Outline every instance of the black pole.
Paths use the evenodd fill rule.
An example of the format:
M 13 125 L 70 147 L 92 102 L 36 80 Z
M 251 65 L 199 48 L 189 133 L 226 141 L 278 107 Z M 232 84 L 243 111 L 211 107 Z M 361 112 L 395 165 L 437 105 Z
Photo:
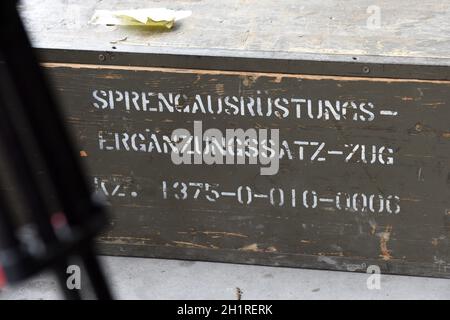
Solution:
M 14 2 L 6 0 L 0 2 L 0 47 L 5 63 L 5 67 L 12 80 L 12 89 L 19 93 L 18 98 L 20 102 L 17 106 L 28 124 L 40 150 L 50 178 L 55 187 L 55 191 L 62 204 L 65 213 L 71 225 L 83 224 L 84 219 L 94 212 L 101 210 L 91 199 L 91 195 L 84 177 L 81 173 L 82 168 L 72 146 L 72 142 L 65 127 L 61 113 L 54 100 L 48 88 L 47 82 L 36 58 Z
M 0 120 L 2 141 L 8 150 L 7 155 L 31 212 L 32 221 L 37 227 L 40 236 L 48 249 L 53 251 L 46 258 L 56 272 L 62 288 L 67 298 L 72 299 L 80 298 L 77 292 L 66 289 L 66 267 L 69 256 L 80 256 L 98 299 L 111 299 L 111 295 L 96 256 L 93 251 L 92 239 L 99 229 L 105 215 L 101 206 L 93 200 L 78 159 L 75 155 L 70 138 L 64 126 L 60 111 L 52 96 L 29 41 L 16 7 L 16 1 L 0 1 L 0 53 L 4 63 L 4 68 L 9 78 L 3 86 L 3 94 L 13 100 L 13 106 L 4 103 L 0 106 L 5 110 L 5 117 Z M 33 169 L 24 139 L 33 143 L 41 158 L 43 167 L 48 176 L 67 222 L 67 239 L 61 244 L 50 221 L 50 212 L 39 182 Z M 10 210 L 2 205 L 0 209 L 0 246 L 1 254 L 12 252 L 23 255 L 31 265 L 23 275 L 33 271 L 38 272 L 47 261 L 33 261 L 38 259 L 21 250 L 13 224 L 10 220 L 11 214 Z M 16 128 L 21 125 L 25 125 L 31 134 L 25 139 Z M 5 93 L 5 87 L 9 90 L 14 94 Z M 15 259 L 4 259 L 8 263 Z

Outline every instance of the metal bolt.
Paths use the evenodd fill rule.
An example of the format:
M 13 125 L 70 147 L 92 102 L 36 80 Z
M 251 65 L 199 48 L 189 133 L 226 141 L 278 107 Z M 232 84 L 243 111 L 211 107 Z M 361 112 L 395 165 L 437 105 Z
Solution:
M 370 68 L 368 66 L 364 66 L 362 70 L 363 72 L 363 73 L 367 74 L 370 73 Z
M 105 61 L 106 60 L 106 56 L 104 54 L 100 54 L 98 57 L 99 60 L 101 61 Z

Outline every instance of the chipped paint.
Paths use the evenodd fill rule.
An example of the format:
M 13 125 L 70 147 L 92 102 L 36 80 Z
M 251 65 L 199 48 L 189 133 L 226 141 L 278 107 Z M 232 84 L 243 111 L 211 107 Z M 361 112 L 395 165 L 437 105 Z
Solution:
M 163 187 L 156 185 L 164 174 L 175 182 L 187 177 L 188 171 L 167 167 L 167 159 L 161 160 L 155 152 L 148 159 L 118 155 L 113 152 L 97 155 L 92 143 L 98 130 L 110 127 L 124 132 L 145 126 L 156 133 L 166 134 L 168 130 L 182 123 L 193 123 L 193 117 L 187 117 L 182 113 L 139 113 L 102 110 L 87 110 L 81 106 L 88 105 L 92 96 L 82 96 L 77 86 L 91 83 L 93 88 L 108 82 L 115 86 L 115 81 L 102 81 L 96 74 L 121 73 L 127 81 L 126 87 L 130 90 L 147 91 L 154 87 L 163 87 L 172 92 L 197 90 L 203 94 L 215 93 L 227 95 L 239 89 L 262 97 L 268 94 L 281 95 L 285 93 L 293 94 L 300 84 L 315 96 L 320 94 L 315 80 L 323 80 L 325 76 L 289 75 L 270 73 L 263 74 L 236 72 L 240 77 L 231 77 L 232 73 L 204 70 L 195 75 L 192 70 L 178 70 L 171 74 L 172 69 L 160 68 L 139 69 L 129 65 L 129 72 L 104 70 L 55 68 L 49 72 L 56 75 L 56 84 L 68 89 L 61 96 L 68 105 L 67 112 L 80 137 L 84 148 L 88 149 L 95 173 L 101 172 L 109 182 L 112 175 L 119 173 L 130 178 L 125 189 L 126 197 L 111 200 L 112 207 L 117 214 L 117 224 L 112 232 L 127 235 L 155 235 L 157 229 L 163 234 L 154 239 L 116 239 L 110 250 L 120 250 L 138 255 L 184 257 L 271 265 L 306 266 L 342 270 L 359 268 L 358 263 L 380 264 L 384 271 L 402 273 L 429 272 L 435 276 L 437 267 L 432 260 L 433 254 L 442 254 L 444 261 L 447 242 L 436 239 L 448 225 L 442 214 L 450 215 L 448 202 L 440 201 L 427 184 L 443 176 L 444 184 L 447 174 L 445 149 L 450 133 L 444 122 L 432 122 L 441 110 L 423 108 L 421 102 L 435 102 L 442 97 L 437 93 L 446 90 L 450 81 L 440 86 L 422 80 L 420 84 L 409 80 L 406 85 L 394 85 L 398 90 L 389 91 L 392 86 L 374 83 L 378 80 L 364 78 L 362 83 L 356 83 L 343 77 L 330 77 L 330 98 L 360 99 L 358 90 L 366 86 L 365 98 L 384 103 L 373 108 L 397 108 L 401 121 L 391 120 L 370 123 L 364 122 L 297 122 L 282 117 L 280 111 L 273 107 L 270 119 L 237 115 L 206 113 L 202 116 L 211 128 L 216 124 L 231 127 L 280 128 L 289 139 L 295 139 L 297 132 L 326 137 L 327 147 L 351 142 L 352 136 L 369 137 L 393 145 L 395 155 L 392 169 L 384 171 L 377 167 L 368 169 L 364 162 L 347 164 L 352 168 L 336 165 L 340 156 L 329 155 L 317 172 L 304 161 L 305 166 L 287 164 L 286 154 L 280 175 L 271 179 L 261 180 L 245 168 L 217 174 L 207 169 L 204 175 L 191 168 L 201 183 L 218 183 L 224 191 L 235 191 L 235 185 L 222 183 L 229 173 L 260 196 L 265 194 L 269 199 L 269 190 L 280 188 L 284 193 L 284 207 L 288 204 L 293 208 L 272 207 L 260 197 L 249 205 L 236 202 L 227 197 L 211 203 L 205 201 L 206 192 L 200 192 L 199 197 L 182 203 L 169 195 L 167 203 L 158 202 Z M 310 187 L 308 181 L 317 181 L 317 191 L 335 200 L 335 186 L 341 186 L 343 181 L 348 181 L 345 192 L 358 193 L 356 200 L 371 199 L 365 188 L 384 196 L 396 189 L 403 210 L 397 214 L 384 215 L 375 211 L 380 207 L 375 204 L 371 214 L 365 210 L 358 211 L 358 204 L 350 205 L 349 210 L 339 210 L 333 207 L 303 208 L 300 189 L 296 189 L 296 202 L 289 199 L 291 188 Z M 421 101 L 409 102 L 419 94 L 411 89 L 422 86 L 424 97 Z M 324 167 L 330 159 L 334 159 L 330 171 Z M 138 198 L 127 197 L 135 189 L 139 194 Z M 254 84 L 255 76 L 265 76 Z M 215 252 L 205 252 L 206 249 L 219 249 Z M 195 194 L 191 188 L 188 193 L 189 197 Z M 124 244 L 137 244 L 138 249 Z M 433 141 L 437 143 L 440 148 L 434 148 Z M 305 147 L 305 156 L 311 151 Z M 329 264 L 318 263 L 317 258 Z M 395 238 L 390 231 L 396 229 Z M 118 157 L 125 162 L 114 161 Z M 311 206 L 312 198 L 307 201 Z
M 380 247 L 381 253 L 380 258 L 381 256 L 383 260 L 388 261 L 392 259 L 391 252 L 388 248 L 387 245 L 390 239 L 391 234 L 392 230 L 392 225 L 387 225 L 385 231 L 379 234 L 380 238 Z
M 450 270 L 450 264 L 449 264 L 444 260 L 441 258 L 439 258 L 436 256 L 433 257 L 434 261 L 434 264 L 438 266 L 438 271 L 441 272 L 447 272 L 447 270 Z
M 112 74 L 106 74 L 101 77 L 101 78 L 106 79 L 115 79 L 113 80 L 123 79 L 123 76 L 119 74 L 115 74 L 111 73 Z
M 265 248 L 259 248 L 258 244 L 255 243 L 248 245 L 238 249 L 241 251 L 258 252 L 264 252 L 271 253 L 276 252 L 278 251 L 276 247 L 272 246 L 270 246 L 264 249 Z
M 370 218 L 369 223 L 371 229 L 370 231 L 371 235 L 375 235 L 377 228 L 377 224 L 375 220 L 371 219 Z
M 367 267 L 368 266 L 364 263 L 360 264 L 348 264 L 344 263 L 344 265 L 347 271 L 354 272 L 360 270 L 365 270 Z
M 407 197 L 401 197 L 400 200 L 403 201 L 419 202 L 423 200 L 415 198 Z
M 112 236 L 104 236 L 102 237 L 98 237 L 97 240 L 101 243 L 115 244 L 119 245 L 122 244 L 143 245 L 151 245 L 152 239 L 150 238 L 129 237 L 122 236 L 118 237 Z
M 344 76 L 312 75 L 310 74 L 288 74 L 272 73 L 256 72 L 234 71 L 191 69 L 163 68 L 159 67 L 123 66 L 125 65 L 105 65 L 85 64 L 63 63 L 42 63 L 41 66 L 48 68 L 61 68 L 84 69 L 94 69 L 99 70 L 103 69 L 110 70 L 150 71 L 157 72 L 190 73 L 196 73 L 200 78 L 202 74 L 209 75 L 227 75 L 250 76 L 256 79 L 263 76 L 274 78 L 280 77 L 287 78 L 293 78 L 315 80 L 334 80 L 338 79 L 342 81 L 357 81 L 393 83 L 429 83 L 450 85 L 450 81 L 444 80 L 403 79 L 385 78 L 380 77 L 376 78 L 371 78 L 352 76 L 354 77 Z
M 189 242 L 179 241 L 171 241 L 174 243 L 178 246 L 183 247 L 193 248 L 210 249 L 218 249 L 218 247 L 213 245 L 202 245 Z
M 237 300 L 241 300 L 242 299 L 243 291 L 238 287 L 236 287 L 236 298 Z
M 251 244 L 243 247 L 238 250 L 244 251 L 248 251 L 259 252 L 262 250 L 259 249 L 257 244 L 255 243 L 253 244 Z
M 276 77 L 271 81 L 274 83 L 281 83 L 283 80 L 283 76 L 280 75 Z

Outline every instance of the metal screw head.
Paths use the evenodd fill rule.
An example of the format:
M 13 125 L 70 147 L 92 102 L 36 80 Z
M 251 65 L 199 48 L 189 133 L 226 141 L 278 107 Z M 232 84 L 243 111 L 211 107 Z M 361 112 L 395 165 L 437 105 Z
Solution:
M 364 66 L 362 69 L 363 73 L 367 74 L 370 73 L 370 68 L 368 66 Z
M 98 57 L 99 60 L 101 61 L 105 61 L 106 60 L 106 56 L 104 54 L 100 54 Z

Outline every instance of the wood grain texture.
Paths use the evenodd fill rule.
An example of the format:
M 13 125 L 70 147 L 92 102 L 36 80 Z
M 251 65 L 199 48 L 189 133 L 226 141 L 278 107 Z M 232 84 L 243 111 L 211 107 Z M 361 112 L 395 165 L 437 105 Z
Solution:
M 450 128 L 448 124 L 450 81 L 371 79 L 254 73 L 142 68 L 47 64 L 46 68 L 64 108 L 67 121 L 80 146 L 80 155 L 90 170 L 93 184 L 103 183 L 114 215 L 110 228 L 99 240 L 104 253 L 115 254 L 302 267 L 364 272 L 369 265 L 379 265 L 384 273 L 390 273 L 450 277 L 449 233 L 450 229 Z M 99 150 L 99 132 L 108 137 L 108 146 L 114 146 L 112 133 L 145 133 L 147 129 L 156 136 L 169 135 L 177 127 L 191 130 L 195 120 L 202 120 L 205 128 L 265 128 L 280 129 L 280 137 L 287 142 L 293 156 L 290 160 L 286 152 L 280 163 L 280 170 L 275 176 L 261 176 L 257 165 L 174 165 L 166 152 L 128 150 Z M 289 105 L 288 113 L 245 116 L 226 113 L 159 111 L 156 99 L 149 102 L 156 111 L 126 110 L 124 102 L 117 102 L 114 109 L 98 109 L 93 106 L 93 90 L 185 94 L 187 104 L 193 105 L 196 94 L 216 99 L 225 96 L 274 98 L 281 97 L 311 99 L 316 113 L 319 100 L 370 102 L 374 104 L 374 119 L 370 121 L 354 120 L 353 113 L 341 120 L 310 118 L 304 112 L 298 117 L 295 105 Z M 401 208 L 399 212 L 361 210 L 358 203 L 355 210 L 338 209 L 335 204 L 322 203 L 316 207 L 302 205 L 302 194 L 304 190 L 316 191 L 320 197 L 335 198 L 337 192 L 385 196 L 398 195 Z M 195 189 L 189 189 L 189 195 L 185 200 L 175 199 L 179 189 L 172 186 L 176 183 L 198 182 L 216 184 L 219 191 L 236 192 L 239 186 L 249 187 L 253 194 L 269 194 L 271 189 L 283 190 L 285 197 L 284 205 L 273 205 L 266 198 L 253 199 L 252 203 L 239 203 L 236 197 L 221 196 L 216 202 L 208 202 L 203 192 L 194 200 Z M 326 151 L 349 149 L 344 146 L 352 144 L 375 146 L 389 146 L 393 151 L 394 165 L 364 163 L 357 157 L 346 163 L 341 155 L 328 155 Z M 326 142 L 321 154 L 326 161 L 301 160 L 294 140 Z M 163 195 L 163 180 L 171 187 L 166 200 Z M 385 109 L 397 112 L 398 116 L 384 116 L 379 112 Z M 293 188 L 298 196 L 294 207 L 289 196 Z M 311 149 L 304 153 L 311 157 Z
M 277 2 L 266 0 L 237 0 L 221 1 L 209 0 L 147 1 L 143 4 L 132 0 L 119 1 L 115 0 L 56 1 L 48 0 L 23 0 L 21 9 L 36 48 L 49 48 L 106 51 L 163 52 L 182 53 L 202 52 L 212 55 L 245 56 L 257 56 L 266 51 L 273 57 L 303 54 L 314 54 L 313 59 L 326 60 L 363 60 L 367 57 L 381 58 L 386 57 L 412 59 L 418 59 L 423 64 L 430 63 L 431 59 L 437 59 L 434 63 L 449 65 L 450 46 L 449 2 L 433 0 L 396 1 L 380 0 L 360 0 L 346 1 L 330 0 L 320 1 L 292 0 Z M 159 32 L 136 28 L 111 28 L 89 25 L 88 22 L 96 9 L 128 9 L 140 6 L 192 10 L 192 16 L 182 21 L 173 31 Z M 367 27 L 371 5 L 380 8 L 380 28 L 372 29 Z

